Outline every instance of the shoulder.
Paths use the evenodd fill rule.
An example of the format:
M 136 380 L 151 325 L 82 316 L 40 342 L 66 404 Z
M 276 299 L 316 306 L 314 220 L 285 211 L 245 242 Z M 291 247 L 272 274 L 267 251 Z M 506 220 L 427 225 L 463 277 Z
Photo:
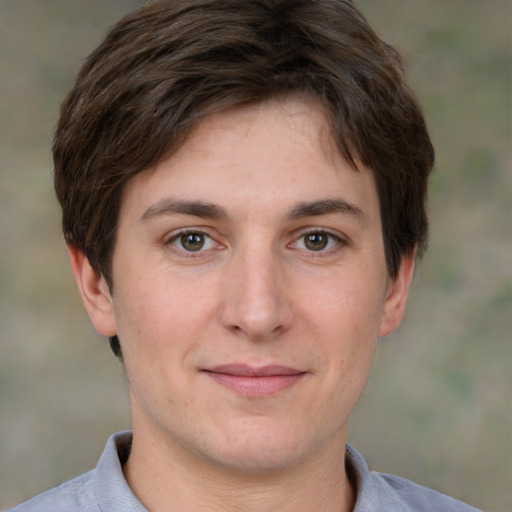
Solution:
M 396 476 L 374 472 L 371 472 L 371 477 L 374 481 L 381 495 L 381 503 L 386 503 L 390 506 L 381 510 L 401 510 L 415 512 L 430 512 L 434 510 L 442 512 L 478 512 L 478 510 L 460 501 L 431 489 L 424 487 L 409 480 Z M 400 509 L 396 508 L 400 504 Z
M 378 472 L 370 471 L 363 457 L 351 446 L 347 444 L 346 459 L 347 471 L 357 490 L 356 504 L 354 512 L 430 512 L 434 510 L 438 512 L 480 512 L 476 509 L 457 500 L 403 478 Z
M 33 498 L 7 511 L 8 512 L 99 512 L 100 508 L 95 497 L 95 470 L 94 470 L 68 481 Z
M 95 469 L 66 482 L 59 486 L 49 490 L 6 512 L 98 512 L 102 511 L 137 512 L 147 512 L 131 490 L 123 475 L 122 465 L 127 458 L 131 448 L 132 433 L 128 431 L 112 435 L 108 441 Z

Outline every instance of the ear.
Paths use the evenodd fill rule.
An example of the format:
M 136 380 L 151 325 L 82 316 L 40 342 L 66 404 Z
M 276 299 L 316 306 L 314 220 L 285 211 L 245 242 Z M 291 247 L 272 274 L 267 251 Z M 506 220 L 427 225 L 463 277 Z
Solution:
M 410 254 L 403 257 L 398 274 L 395 279 L 389 282 L 383 308 L 383 312 L 379 329 L 379 336 L 387 336 L 399 327 L 405 314 L 406 304 L 409 290 L 414 274 L 416 250 L 413 250 Z
M 68 252 L 75 280 L 78 286 L 82 299 L 91 321 L 97 331 L 106 336 L 112 336 L 116 335 L 117 331 L 114 314 L 113 301 L 105 278 L 92 267 L 88 259 L 82 251 L 71 245 L 67 245 Z

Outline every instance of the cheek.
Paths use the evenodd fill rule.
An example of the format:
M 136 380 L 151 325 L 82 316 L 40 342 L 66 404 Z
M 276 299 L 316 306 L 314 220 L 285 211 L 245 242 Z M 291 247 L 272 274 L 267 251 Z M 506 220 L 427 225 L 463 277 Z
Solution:
M 363 389 L 374 358 L 383 308 L 382 289 L 385 285 L 373 286 L 365 285 L 365 281 L 357 278 L 345 276 L 345 279 L 330 279 L 323 288 L 323 292 L 314 294 L 308 304 L 304 303 L 303 307 L 307 308 L 307 323 L 314 333 L 315 343 L 321 350 L 335 393 L 351 390 L 350 394 L 356 395 Z M 340 386 L 344 389 L 336 390 Z
M 364 390 L 373 361 L 378 338 L 379 316 L 382 309 L 381 301 L 376 298 L 381 295 L 367 288 L 368 293 L 361 293 L 360 282 L 357 278 L 331 281 L 323 287 L 323 293 L 316 293 L 310 297 L 309 305 L 303 302 L 302 315 L 304 322 L 301 326 L 301 332 L 309 334 L 304 341 L 309 345 L 305 348 L 316 356 L 315 364 L 321 396 L 316 396 L 308 406 L 312 417 L 319 418 L 329 417 L 332 421 L 316 425 L 320 429 L 337 428 L 345 423 Z
M 306 298 L 303 302 L 303 307 L 308 308 L 310 318 L 318 327 L 329 331 L 329 339 L 336 338 L 336 332 L 340 335 L 351 333 L 350 339 L 357 339 L 362 340 L 366 338 L 373 339 L 378 337 L 378 331 L 383 311 L 385 283 L 381 277 L 367 272 L 365 278 L 353 275 L 333 276 L 326 280 L 320 291 Z
M 180 347 L 186 349 L 183 345 L 193 342 L 205 321 L 211 314 L 211 305 L 214 301 L 211 287 L 202 285 L 200 290 L 191 279 L 172 278 L 161 273 L 152 275 L 148 272 L 143 279 L 126 279 L 123 289 L 119 289 L 118 300 L 114 299 L 114 309 L 119 337 L 123 345 L 123 350 L 142 352 L 142 356 L 157 352 L 162 356 L 167 352 L 174 352 Z

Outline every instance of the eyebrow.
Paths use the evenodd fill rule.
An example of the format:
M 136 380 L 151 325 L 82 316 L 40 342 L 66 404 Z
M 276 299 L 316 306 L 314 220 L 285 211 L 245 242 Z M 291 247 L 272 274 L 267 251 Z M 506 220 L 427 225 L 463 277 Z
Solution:
M 170 198 L 160 201 L 146 210 L 139 220 L 144 221 L 149 220 L 156 217 L 176 214 L 187 215 L 218 220 L 226 219 L 228 216 L 225 210 L 221 207 L 217 205 L 200 201 L 185 201 Z
M 342 199 L 332 198 L 334 199 L 325 199 L 308 202 L 302 202 L 293 207 L 288 213 L 288 218 L 292 220 L 300 219 L 304 217 L 315 216 L 320 216 L 335 213 L 347 214 L 365 224 L 368 220 L 367 216 L 362 209 L 355 205 Z
M 171 198 L 167 198 L 155 204 L 146 210 L 139 220 L 144 221 L 152 219 L 156 217 L 176 214 L 187 215 L 217 220 L 224 220 L 229 217 L 225 209 L 218 205 L 201 201 L 176 200 Z M 360 208 L 353 204 L 342 199 L 324 199 L 307 202 L 300 202 L 288 211 L 287 217 L 291 220 L 297 220 L 306 217 L 319 216 L 336 213 L 348 214 L 363 223 L 367 221 L 367 216 Z

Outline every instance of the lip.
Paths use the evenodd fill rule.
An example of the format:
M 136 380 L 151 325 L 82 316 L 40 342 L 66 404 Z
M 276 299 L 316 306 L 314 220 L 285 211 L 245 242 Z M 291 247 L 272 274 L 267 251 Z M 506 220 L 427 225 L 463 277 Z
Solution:
M 228 365 L 222 365 L 203 370 L 206 375 L 222 386 L 231 390 L 241 395 L 251 397 L 261 397 L 274 395 L 284 391 L 292 387 L 307 374 L 306 372 L 299 369 L 281 365 L 269 365 L 257 367 L 241 364 L 230 364 Z

